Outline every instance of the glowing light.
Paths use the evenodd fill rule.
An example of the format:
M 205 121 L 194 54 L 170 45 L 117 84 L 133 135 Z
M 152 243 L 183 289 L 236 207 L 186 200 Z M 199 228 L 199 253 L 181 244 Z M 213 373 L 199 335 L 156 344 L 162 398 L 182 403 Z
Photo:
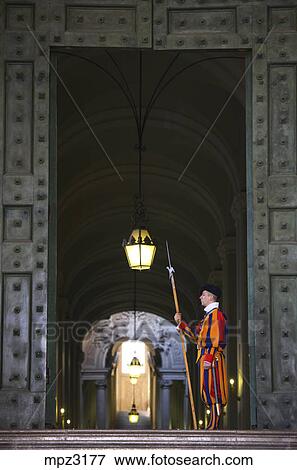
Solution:
M 139 419 L 139 414 L 136 408 L 136 406 L 133 402 L 131 410 L 128 415 L 129 419 L 129 422 L 132 424 L 137 424 Z
M 66 423 L 69 425 L 71 422 L 71 420 L 69 419 L 67 419 Z
M 141 373 L 142 367 L 139 360 L 136 356 L 134 356 L 131 361 L 129 368 L 130 377 L 138 379 Z
M 209 409 L 206 410 L 207 415 L 209 415 L 211 413 Z
M 63 408 L 60 409 L 60 414 L 63 415 L 65 414 L 65 409 Z
M 130 269 L 145 270 L 150 269 L 151 265 L 152 265 L 156 250 L 156 247 L 150 236 L 148 231 L 144 227 L 140 227 L 133 230 L 130 236 L 128 241 L 124 241 L 123 244 L 127 258 Z
M 235 382 L 236 381 L 232 378 L 230 378 L 229 382 L 232 388 L 234 386 Z
M 130 376 L 129 379 L 130 379 L 130 383 L 133 385 L 136 385 L 137 383 L 138 377 L 134 376 Z

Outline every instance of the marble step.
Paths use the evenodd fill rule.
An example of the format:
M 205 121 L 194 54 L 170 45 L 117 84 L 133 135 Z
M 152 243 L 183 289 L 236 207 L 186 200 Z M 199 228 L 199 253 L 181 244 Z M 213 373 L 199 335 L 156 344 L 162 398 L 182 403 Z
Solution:
M 0 431 L 0 449 L 8 449 L 77 448 L 149 448 L 153 449 L 162 448 L 171 448 L 182 449 L 187 448 L 198 449 L 297 449 L 297 432 L 275 431 L 227 431 L 223 430 L 217 431 L 194 431 L 142 430 L 136 431 L 128 430 L 58 430 L 16 430 L 14 431 Z

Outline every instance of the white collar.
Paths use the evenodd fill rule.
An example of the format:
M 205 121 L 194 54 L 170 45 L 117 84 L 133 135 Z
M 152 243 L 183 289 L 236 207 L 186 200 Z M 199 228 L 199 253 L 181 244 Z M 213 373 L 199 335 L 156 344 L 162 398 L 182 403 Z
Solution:
M 204 310 L 207 314 L 208 313 L 212 310 L 219 307 L 219 302 L 214 302 L 210 303 L 206 308 L 205 306 Z

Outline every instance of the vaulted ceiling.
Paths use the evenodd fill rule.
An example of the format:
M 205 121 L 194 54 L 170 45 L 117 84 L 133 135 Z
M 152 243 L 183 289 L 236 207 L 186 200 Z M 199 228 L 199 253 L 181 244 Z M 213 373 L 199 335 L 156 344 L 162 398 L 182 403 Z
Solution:
M 244 57 L 228 52 L 184 52 L 176 56 L 176 52 L 157 52 L 148 50 L 143 52 L 143 114 L 155 87 L 171 62 L 175 59 L 164 81 L 176 75 L 163 90 L 155 103 L 147 121 L 144 134 L 143 175 L 143 190 L 149 217 L 149 230 L 159 246 L 151 271 L 137 273 L 137 309 L 151 312 L 170 319 L 174 311 L 166 268 L 165 240 L 169 240 L 181 306 L 186 315 L 192 316 L 198 304 L 197 290 L 213 270 L 222 269 L 216 247 L 222 238 L 235 234 L 235 226 L 230 210 L 234 197 L 245 189 L 245 104 Z M 133 211 L 133 197 L 137 192 L 138 178 L 137 129 L 131 108 L 124 93 L 105 71 L 123 82 L 122 72 L 138 106 L 138 50 L 67 49 L 56 54 L 58 70 L 68 92 L 58 79 L 57 85 L 58 149 L 58 294 L 67 301 L 67 312 L 70 317 L 92 321 L 108 317 L 113 313 L 133 308 L 133 276 L 128 267 L 121 244 L 123 238 L 127 238 L 131 230 L 131 215 Z M 115 171 L 72 101 L 77 103 L 120 174 Z M 213 124 L 214 125 L 186 172 L 182 174 L 193 153 Z

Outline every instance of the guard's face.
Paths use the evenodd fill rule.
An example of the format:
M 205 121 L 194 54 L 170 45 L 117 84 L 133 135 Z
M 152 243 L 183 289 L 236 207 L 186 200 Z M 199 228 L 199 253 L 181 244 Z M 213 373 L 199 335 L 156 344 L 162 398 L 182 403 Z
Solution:
M 213 302 L 213 295 L 207 291 L 205 289 L 200 296 L 200 300 L 203 307 L 205 307 L 211 303 Z

